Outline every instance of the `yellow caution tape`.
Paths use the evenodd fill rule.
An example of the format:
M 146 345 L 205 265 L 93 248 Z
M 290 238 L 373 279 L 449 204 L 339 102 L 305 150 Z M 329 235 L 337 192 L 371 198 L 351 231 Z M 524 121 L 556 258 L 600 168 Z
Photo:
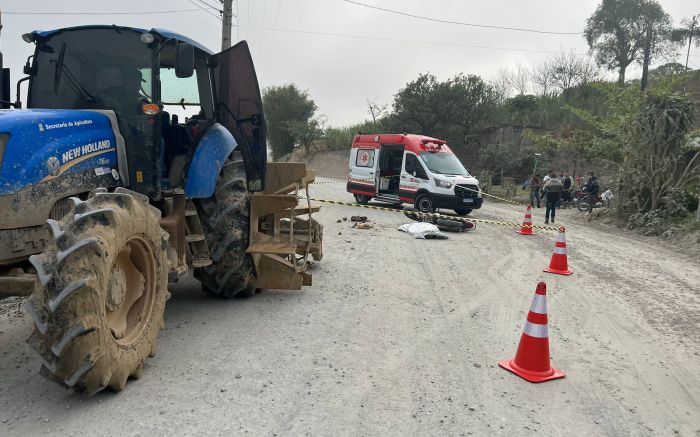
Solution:
M 527 206 L 528 204 L 507 199 L 487 193 L 486 193 L 482 191 L 481 193 L 483 196 L 487 196 L 501 201 L 520 206 Z M 475 193 L 479 193 L 479 191 L 464 187 L 460 187 L 468 191 L 474 192 Z
M 482 191 L 481 195 L 496 199 L 500 201 L 512 204 L 519 206 L 526 206 L 529 204 L 511 200 L 490 194 Z M 326 184 L 340 183 L 344 183 L 348 182 L 345 180 L 336 179 L 337 180 L 323 181 L 315 181 L 314 184 Z M 353 178 L 354 180 L 361 181 L 365 180 L 368 181 L 375 181 L 375 179 Z M 462 189 L 476 193 L 479 193 L 479 191 L 464 187 L 461 187 Z M 379 178 L 394 178 L 400 176 L 383 176 Z M 323 177 L 326 179 L 333 179 L 331 178 Z
M 417 211 L 406 211 L 370 205 L 364 205 L 342 201 L 312 198 L 304 198 L 300 197 L 301 200 L 307 200 L 330 204 L 355 207 L 383 211 L 402 214 L 408 212 L 417 216 L 436 218 L 444 219 L 467 223 L 479 223 L 490 224 L 514 227 L 521 227 L 525 228 L 564 232 L 564 227 L 556 227 L 536 225 L 528 225 L 510 222 L 490 220 L 470 218 L 453 216 L 436 213 L 428 213 Z

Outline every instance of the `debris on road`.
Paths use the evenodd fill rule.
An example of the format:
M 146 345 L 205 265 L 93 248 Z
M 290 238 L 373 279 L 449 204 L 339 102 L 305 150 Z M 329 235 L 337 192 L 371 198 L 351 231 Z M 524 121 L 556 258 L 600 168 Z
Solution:
M 368 218 L 365 216 L 351 216 L 350 220 L 353 222 L 363 222 L 361 223 L 367 222 Z
M 430 223 L 420 222 L 422 223 L 413 223 L 401 225 L 398 230 L 408 233 L 418 239 L 446 239 L 449 237 L 443 233 L 439 230 L 437 226 Z
M 361 223 L 354 223 L 352 227 L 352 228 L 363 229 L 372 229 L 373 227 L 373 225 L 369 223 L 363 222 L 359 222 Z

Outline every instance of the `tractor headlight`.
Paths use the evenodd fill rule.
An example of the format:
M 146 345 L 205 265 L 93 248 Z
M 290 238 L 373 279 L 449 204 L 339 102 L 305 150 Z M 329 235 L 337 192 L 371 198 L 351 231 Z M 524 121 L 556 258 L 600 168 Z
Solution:
M 142 34 L 141 34 L 140 38 L 143 43 L 148 44 L 152 43 L 155 39 L 154 35 L 151 33 L 147 32 Z
M 437 187 L 442 188 L 449 189 L 452 187 L 452 183 L 448 181 L 446 181 L 439 179 L 435 178 L 434 180 Z

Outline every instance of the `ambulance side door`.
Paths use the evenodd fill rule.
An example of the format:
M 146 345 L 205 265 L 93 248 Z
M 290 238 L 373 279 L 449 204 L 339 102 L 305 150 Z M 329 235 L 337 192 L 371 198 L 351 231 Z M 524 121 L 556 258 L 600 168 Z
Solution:
M 400 189 L 400 196 L 414 200 L 417 192 L 423 182 L 427 182 L 427 177 L 418 157 L 413 152 L 405 152 L 404 157 L 403 166 L 401 174 Z
M 357 191 L 359 194 L 376 195 L 376 178 L 379 153 L 379 149 L 368 146 L 361 146 L 352 149 L 350 161 L 350 165 L 349 186 L 353 192 Z

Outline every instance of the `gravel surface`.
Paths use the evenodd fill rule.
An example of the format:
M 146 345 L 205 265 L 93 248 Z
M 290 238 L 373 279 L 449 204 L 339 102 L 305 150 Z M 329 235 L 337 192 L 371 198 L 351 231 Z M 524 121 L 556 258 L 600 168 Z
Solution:
M 156 436 L 249 434 L 266 436 L 285 435 L 700 435 L 700 271 L 698 261 L 640 239 L 590 227 L 573 211 L 560 211 L 557 221 L 567 226 L 570 268 L 576 273 L 568 277 L 541 273 L 551 256 L 556 234 L 538 231 L 534 237 L 519 236 L 512 227 L 479 224 L 474 232 L 449 235 L 449 240 L 416 240 L 396 229 L 408 220 L 402 214 L 328 205 L 318 215 L 325 228 L 323 261 L 312 266 L 314 285 L 299 292 L 268 290 L 249 299 L 219 300 L 206 297 L 192 279 L 172 286 L 173 296 L 166 306 L 166 329 L 159 335 L 157 356 L 147 361 L 144 376 L 120 393 L 103 392 L 89 399 L 75 395 L 37 376 L 39 362 L 23 343 L 31 330 L 31 321 L 17 310 L 19 299 L 0 301 L 0 436 L 54 435 Z M 536 284 L 542 278 L 548 285 L 552 364 L 568 373 L 565 379 L 532 385 L 497 366 L 497 360 L 513 357 Z M 521 222 L 523 210 L 517 206 L 487 203 L 474 217 Z M 313 196 L 351 201 L 342 184 L 324 184 L 313 187 Z M 372 229 L 357 229 L 341 218 L 359 214 L 368 216 Z M 542 223 L 543 210 L 535 210 L 535 223 Z

